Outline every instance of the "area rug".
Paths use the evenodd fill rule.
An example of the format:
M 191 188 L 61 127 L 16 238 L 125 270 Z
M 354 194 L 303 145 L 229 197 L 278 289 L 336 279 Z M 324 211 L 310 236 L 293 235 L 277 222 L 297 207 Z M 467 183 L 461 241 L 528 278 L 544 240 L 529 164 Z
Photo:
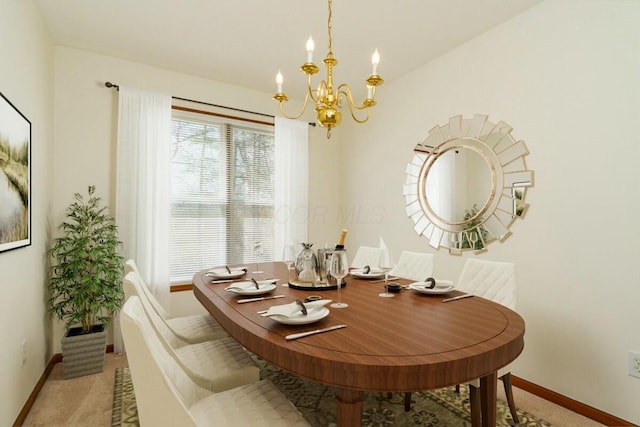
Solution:
M 363 426 L 377 427 L 408 426 L 453 427 L 470 426 L 468 387 L 460 387 L 460 393 L 456 392 L 454 386 L 437 390 L 412 393 L 412 406 L 409 412 L 404 412 L 404 393 L 393 393 L 389 399 L 387 393 L 363 393 Z M 328 427 L 335 426 L 335 389 L 310 380 L 306 380 L 281 370 L 261 360 L 257 360 L 261 368 L 262 378 L 271 380 L 294 404 L 313 427 Z M 139 427 L 134 391 L 128 367 L 116 369 L 112 421 L 112 427 Z M 524 411 L 518 410 L 520 421 L 519 426 L 536 427 L 550 427 L 549 423 Z M 499 399 L 497 409 L 497 426 L 514 426 L 506 403 Z

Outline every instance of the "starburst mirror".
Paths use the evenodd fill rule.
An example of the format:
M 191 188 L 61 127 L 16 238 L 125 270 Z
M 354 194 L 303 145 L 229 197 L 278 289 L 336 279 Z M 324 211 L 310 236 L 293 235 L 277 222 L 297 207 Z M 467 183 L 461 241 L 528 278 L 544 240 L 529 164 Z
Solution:
M 505 122 L 491 123 L 486 115 L 477 114 L 470 118 L 459 116 L 452 117 L 446 125 L 432 127 L 425 139 L 415 146 L 413 156 L 406 169 L 406 180 L 403 191 L 406 203 L 406 213 L 413 220 L 415 232 L 428 239 L 430 245 L 435 248 L 446 248 L 453 254 L 460 254 L 464 251 L 484 251 L 491 242 L 504 240 L 511 235 L 510 228 L 515 221 L 524 218 L 528 208 L 526 201 L 527 189 L 533 185 L 534 172 L 527 169 L 525 158 L 529 153 L 524 141 L 514 138 L 511 127 Z

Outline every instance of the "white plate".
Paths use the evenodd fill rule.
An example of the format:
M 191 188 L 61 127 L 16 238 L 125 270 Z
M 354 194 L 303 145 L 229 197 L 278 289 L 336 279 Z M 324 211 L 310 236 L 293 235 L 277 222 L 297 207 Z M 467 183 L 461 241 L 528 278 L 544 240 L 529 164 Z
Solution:
M 276 284 L 277 280 L 273 280 L 261 280 L 257 281 L 259 286 L 259 290 L 255 288 L 255 284 L 251 281 L 236 282 L 224 289 L 239 295 L 258 295 L 270 292 L 277 288 Z
M 294 325 L 300 325 L 313 323 L 318 321 L 328 316 L 330 312 L 328 308 L 324 306 L 308 310 L 308 315 L 301 314 L 303 312 L 298 312 L 292 316 L 286 317 L 288 316 L 274 315 L 268 317 L 275 321 L 283 324 Z
M 356 269 L 358 270 L 354 270 L 350 271 L 350 275 L 355 278 L 367 279 L 371 279 L 384 278 L 385 273 L 381 270 L 375 269 L 370 269 L 372 270 L 368 273 L 364 273 L 362 269 Z
M 447 293 L 451 291 L 455 288 L 453 284 L 438 284 L 433 288 L 428 288 L 428 285 L 424 282 L 414 282 L 408 286 L 408 290 L 409 289 L 416 291 L 420 293 L 436 295 L 441 294 Z
M 242 276 L 247 273 L 247 268 L 244 267 L 240 268 L 231 268 L 231 274 L 224 268 L 215 268 L 208 271 L 205 275 L 218 279 L 233 279 L 238 278 Z

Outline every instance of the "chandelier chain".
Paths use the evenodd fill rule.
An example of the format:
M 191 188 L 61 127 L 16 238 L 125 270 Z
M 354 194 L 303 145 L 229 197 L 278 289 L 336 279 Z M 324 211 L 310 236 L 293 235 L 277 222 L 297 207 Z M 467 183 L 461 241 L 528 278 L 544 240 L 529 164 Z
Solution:
M 332 0 L 329 0 L 328 3 L 328 55 L 332 57 L 332 4 Z

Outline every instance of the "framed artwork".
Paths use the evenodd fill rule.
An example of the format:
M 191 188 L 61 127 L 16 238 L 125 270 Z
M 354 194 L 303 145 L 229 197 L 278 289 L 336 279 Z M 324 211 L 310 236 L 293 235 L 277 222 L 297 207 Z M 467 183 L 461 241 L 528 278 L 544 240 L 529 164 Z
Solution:
M 31 123 L 0 91 L 0 252 L 31 245 Z

